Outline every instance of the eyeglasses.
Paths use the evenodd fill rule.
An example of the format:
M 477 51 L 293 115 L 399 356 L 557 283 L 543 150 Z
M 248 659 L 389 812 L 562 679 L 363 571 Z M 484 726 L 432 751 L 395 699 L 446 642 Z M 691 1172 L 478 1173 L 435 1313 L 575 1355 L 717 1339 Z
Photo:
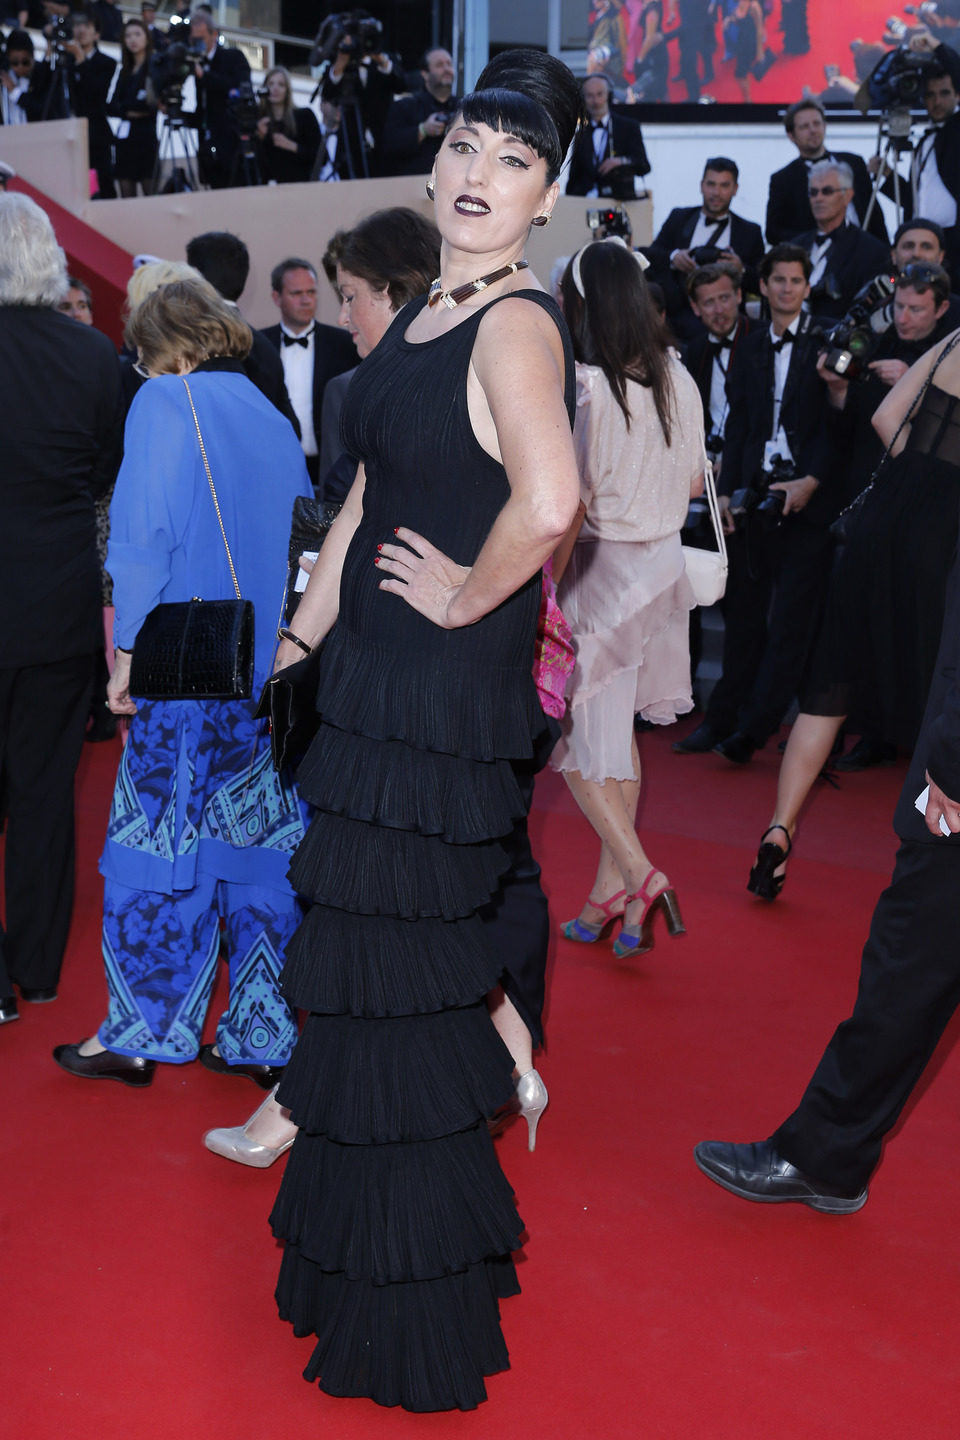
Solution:
M 826 186 L 819 187 L 813 186 L 808 188 L 808 194 L 811 198 L 820 195 L 828 197 L 838 193 L 846 187 L 834 186 Z
M 152 378 L 151 373 L 142 362 L 138 361 L 133 363 L 132 368 L 134 372 L 145 380 Z

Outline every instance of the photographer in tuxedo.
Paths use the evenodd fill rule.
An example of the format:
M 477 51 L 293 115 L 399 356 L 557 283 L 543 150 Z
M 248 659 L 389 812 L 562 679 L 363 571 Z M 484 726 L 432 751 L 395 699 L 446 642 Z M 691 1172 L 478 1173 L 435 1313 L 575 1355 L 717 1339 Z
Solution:
M 785 131 L 799 153 L 797 157 L 770 177 L 765 229 L 767 242 L 771 245 L 793 240 L 815 226 L 808 194 L 808 173 L 813 164 L 826 159 L 843 162 L 851 169 L 854 193 L 845 215 L 850 224 L 862 225 L 872 194 L 871 178 L 863 158 L 852 153 L 828 149 L 826 142 L 827 121 L 823 105 L 815 97 L 806 97 L 788 106 L 784 116 Z M 868 228 L 870 233 L 883 243 L 888 243 L 888 234 L 881 208 L 875 204 Z
M 68 289 L 65 262 L 47 215 L 25 195 L 0 194 L 0 405 L 4 419 L 4 462 L 0 476 L 0 757 L 0 786 L 5 808 L 5 938 L 0 931 L 0 1023 L 18 1017 L 13 982 L 24 1000 L 36 1003 L 55 999 L 72 910 L 74 862 L 73 784 L 87 721 L 96 650 L 104 643 L 93 501 L 112 484 L 120 456 L 123 416 L 118 358 L 107 337 L 57 311 Z
M 729 411 L 731 370 L 742 354 L 741 343 L 751 330 L 751 322 L 740 310 L 742 299 L 740 266 L 731 261 L 719 261 L 694 271 L 689 278 L 687 288 L 691 309 L 705 329 L 687 345 L 684 363 L 696 382 L 703 404 L 707 448 L 718 478 L 720 473 L 724 438 Z M 721 509 L 728 498 L 722 497 Z
M 675 332 L 687 340 L 699 332 L 699 323 L 689 307 L 684 287 L 692 274 L 701 266 L 720 260 L 735 261 L 743 271 L 742 289 L 750 295 L 757 291 L 757 267 L 765 250 L 760 226 L 735 214 L 729 207 L 738 190 L 739 169 L 732 159 L 720 156 L 707 159 L 700 186 L 702 200 L 699 206 L 675 208 L 671 211 L 650 247 L 675 275 L 683 298 L 679 308 L 671 308 L 668 294 L 669 323 Z
M 633 199 L 637 193 L 633 178 L 647 176 L 651 168 L 645 149 L 640 124 L 611 112 L 610 105 L 614 92 L 613 84 L 607 75 L 599 73 L 588 76 L 580 87 L 589 123 L 580 127 L 573 143 L 566 189 L 568 195 Z
M 947 266 L 956 284 L 960 273 L 960 227 L 958 223 L 957 198 L 960 191 L 960 55 L 950 47 L 939 43 L 930 32 L 914 34 L 910 41 L 910 50 L 930 58 L 930 66 L 926 69 L 923 99 L 929 122 L 912 153 L 909 176 L 900 175 L 900 192 L 905 220 L 921 215 L 938 223 L 943 231 L 947 255 Z M 882 189 L 885 194 L 893 195 L 892 177 L 888 174 Z M 877 155 L 868 164 L 875 175 L 882 163 Z
M 115 198 L 113 167 L 113 137 L 107 117 L 107 99 L 117 67 L 114 61 L 98 49 L 99 29 L 95 16 L 81 9 L 61 21 L 71 29 L 69 37 L 58 45 L 57 67 L 66 67 L 61 95 L 50 96 L 51 86 L 58 82 L 57 73 L 46 59 L 34 66 L 29 89 L 20 101 L 30 121 L 65 117 L 70 114 L 86 118 L 88 123 L 89 167 L 97 173 L 97 199 Z
M 810 259 L 798 246 L 779 245 L 764 256 L 760 266 L 760 289 L 770 308 L 771 325 L 756 328 L 744 338 L 729 378 L 730 408 L 725 430 L 721 482 L 730 567 L 724 606 L 725 627 L 722 675 L 714 689 L 702 724 L 678 746 L 680 753 L 700 753 L 713 749 L 734 763 L 745 765 L 774 732 L 797 693 L 818 626 L 833 551 L 829 528 L 838 508 L 829 483 L 832 440 L 826 391 L 816 368 L 822 337 L 802 308 L 809 290 Z
M 811 265 L 809 310 L 815 317 L 844 315 L 857 292 L 875 276 L 889 271 L 889 251 L 886 245 L 847 220 L 854 194 L 852 170 L 845 162 L 829 159 L 813 163 L 807 176 L 808 196 L 816 227 L 798 236 L 795 243 L 808 253 Z
M 230 184 L 238 145 L 238 136 L 229 111 L 230 92 L 250 82 L 250 67 L 243 53 L 237 49 L 219 45 L 220 33 L 209 11 L 201 9 L 192 13 L 190 19 L 190 39 L 201 53 L 194 56 L 194 70 L 196 85 L 196 110 L 185 117 L 199 133 L 198 146 L 199 175 L 202 182 L 212 188 L 225 188 Z

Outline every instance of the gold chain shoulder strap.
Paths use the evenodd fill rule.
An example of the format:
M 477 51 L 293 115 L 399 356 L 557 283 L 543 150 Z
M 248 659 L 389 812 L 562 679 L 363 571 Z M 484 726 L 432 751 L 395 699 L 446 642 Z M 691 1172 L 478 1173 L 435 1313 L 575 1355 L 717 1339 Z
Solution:
M 221 533 L 227 556 L 231 576 L 238 601 L 242 598 L 228 541 L 226 536 L 217 495 L 210 469 L 197 414 L 188 382 L 185 376 L 181 376 L 188 398 L 194 421 L 204 468 L 213 500 Z

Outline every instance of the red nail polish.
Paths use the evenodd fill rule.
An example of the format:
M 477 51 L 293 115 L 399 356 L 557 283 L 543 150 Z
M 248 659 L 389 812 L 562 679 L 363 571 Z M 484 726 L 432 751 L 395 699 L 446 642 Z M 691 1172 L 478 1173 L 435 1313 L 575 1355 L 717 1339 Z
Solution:
M 380 561 L 379 555 L 377 558 L 376 556 L 375 561 L 374 560 L 375 565 L 379 565 Z
M 378 552 L 381 552 L 383 548 L 382 544 L 378 544 L 377 548 Z
M 398 535 L 399 531 L 399 527 L 394 527 L 394 535 Z

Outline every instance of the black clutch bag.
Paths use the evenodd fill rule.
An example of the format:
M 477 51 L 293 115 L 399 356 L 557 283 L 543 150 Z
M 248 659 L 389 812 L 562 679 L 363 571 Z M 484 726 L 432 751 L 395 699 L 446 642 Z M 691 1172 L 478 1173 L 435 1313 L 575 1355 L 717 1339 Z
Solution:
M 138 635 L 132 659 L 129 688 L 132 695 L 149 699 L 247 699 L 252 695 L 254 667 L 254 606 L 249 600 L 193 600 L 158 605 L 148 614 Z
M 294 499 L 288 555 L 288 579 L 285 618 L 288 625 L 299 604 L 299 595 L 296 591 L 297 580 L 301 573 L 299 561 L 301 554 L 319 551 L 330 528 L 341 508 L 340 504 L 299 496 Z
M 254 608 L 252 602 L 242 598 L 190 388 L 186 378 L 182 377 L 190 404 L 203 462 L 226 553 L 236 599 L 206 601 L 200 598 L 157 605 L 147 616 L 137 636 L 132 657 L 129 688 L 132 695 L 149 699 L 249 699 L 252 693 L 254 666 Z
M 315 707 L 319 683 L 321 646 L 310 654 L 271 676 L 264 686 L 256 713 L 256 718 L 269 720 L 273 764 L 278 771 L 299 764 L 318 729 L 320 718 Z

